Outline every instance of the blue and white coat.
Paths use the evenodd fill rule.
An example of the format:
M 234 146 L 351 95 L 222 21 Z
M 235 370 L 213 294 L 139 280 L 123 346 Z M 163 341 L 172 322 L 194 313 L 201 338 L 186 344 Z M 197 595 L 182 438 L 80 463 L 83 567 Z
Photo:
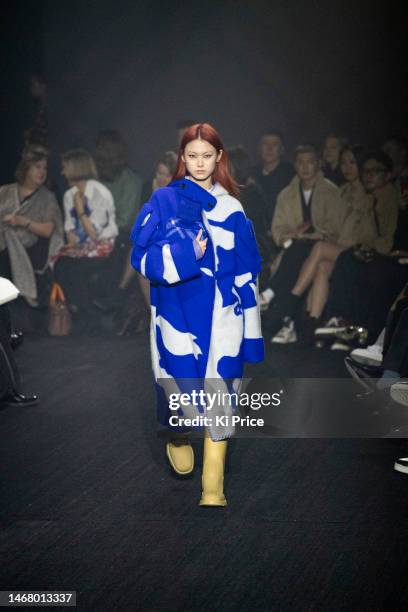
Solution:
M 158 401 L 158 417 L 161 424 L 169 428 L 169 417 L 173 414 L 168 405 L 168 393 L 186 389 L 186 380 L 234 380 L 236 384 L 242 378 L 244 362 L 258 362 L 264 360 L 264 349 L 258 300 L 257 275 L 262 265 L 252 224 L 246 217 L 241 203 L 229 194 L 221 184 L 217 183 L 208 191 L 186 177 L 154 192 L 150 201 L 143 206 L 136 220 L 131 235 L 133 246 L 131 258 L 133 267 L 151 281 L 151 322 L 150 333 L 152 362 Z M 197 249 L 197 242 L 193 240 L 200 228 L 208 239 L 204 257 Z M 228 437 L 234 432 L 230 426 L 222 432 L 210 432 L 213 439 Z M 176 414 L 195 416 L 183 407 Z

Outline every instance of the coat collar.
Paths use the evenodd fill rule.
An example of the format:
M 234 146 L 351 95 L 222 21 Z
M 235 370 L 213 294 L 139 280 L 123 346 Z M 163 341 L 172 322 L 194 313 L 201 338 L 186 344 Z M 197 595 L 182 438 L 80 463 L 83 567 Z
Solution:
M 213 209 L 217 203 L 216 195 L 221 195 L 220 190 L 224 190 L 227 193 L 219 183 L 215 183 L 214 190 L 210 192 L 203 188 L 193 181 L 186 178 L 176 180 L 168 185 L 173 188 L 182 196 L 201 204 L 202 208 L 208 211 Z M 218 185 L 221 189 L 217 189 Z

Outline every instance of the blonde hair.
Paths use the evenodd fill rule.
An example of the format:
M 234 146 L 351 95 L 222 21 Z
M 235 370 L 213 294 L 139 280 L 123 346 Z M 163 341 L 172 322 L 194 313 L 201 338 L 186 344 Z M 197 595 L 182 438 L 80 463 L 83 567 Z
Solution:
M 31 166 L 40 161 L 44 160 L 48 161 L 49 152 L 47 148 L 41 145 L 35 144 L 30 144 L 23 148 L 21 158 L 17 166 L 15 173 L 15 177 L 18 184 L 22 185 L 24 183 L 28 171 Z
M 67 179 L 74 182 L 79 181 L 93 179 L 98 179 L 98 175 L 95 162 L 90 153 L 84 149 L 78 148 L 65 152 L 62 156 L 62 161 L 67 165 L 65 175 Z

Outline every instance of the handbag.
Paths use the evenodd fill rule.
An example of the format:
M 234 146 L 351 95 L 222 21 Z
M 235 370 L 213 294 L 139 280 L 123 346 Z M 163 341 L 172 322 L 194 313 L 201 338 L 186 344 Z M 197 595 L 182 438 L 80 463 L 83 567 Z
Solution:
M 48 331 L 51 336 L 64 336 L 70 334 L 72 326 L 72 320 L 65 297 L 64 293 L 61 287 L 58 283 L 54 282 L 52 286 L 49 303 L 49 312 Z

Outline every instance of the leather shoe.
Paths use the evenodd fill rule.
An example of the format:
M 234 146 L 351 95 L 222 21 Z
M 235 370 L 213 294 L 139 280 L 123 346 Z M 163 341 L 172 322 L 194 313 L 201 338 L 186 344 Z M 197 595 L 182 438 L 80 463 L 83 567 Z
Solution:
M 24 335 L 22 331 L 18 331 L 10 334 L 10 344 L 13 349 L 14 349 L 21 344 L 24 339 Z
M 36 404 L 40 401 L 37 395 L 27 396 L 15 391 L 13 391 L 0 399 L 0 407 L 18 407 L 31 406 Z

